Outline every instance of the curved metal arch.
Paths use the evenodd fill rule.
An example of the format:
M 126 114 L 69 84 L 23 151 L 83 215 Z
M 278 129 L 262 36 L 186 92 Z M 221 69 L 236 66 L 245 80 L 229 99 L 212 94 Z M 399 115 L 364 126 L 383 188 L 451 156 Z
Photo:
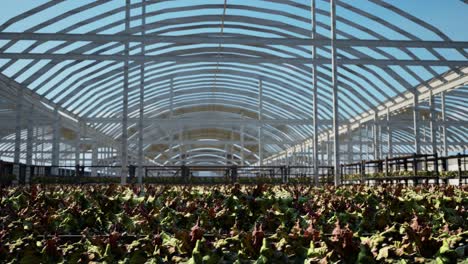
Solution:
M 301 129 L 294 126 L 287 127 L 287 133 L 273 126 L 269 125 L 263 125 L 265 136 L 268 136 L 271 132 L 271 137 L 278 141 L 285 140 L 292 142 L 297 141 L 304 139 L 304 136 L 300 137 L 295 136 L 298 134 L 301 134 Z M 183 119 L 184 118 L 190 121 L 190 118 L 197 118 L 201 119 L 205 118 L 209 118 L 208 111 L 202 112 L 199 111 L 195 112 L 189 112 L 182 115 L 176 116 Z M 120 137 L 121 130 L 115 127 L 113 132 L 109 131 L 109 134 L 116 138 Z M 240 118 L 242 117 L 235 113 L 226 113 L 219 116 L 222 117 L 227 118 L 234 117 Z M 156 127 L 158 127 L 157 124 L 148 124 L 144 129 L 144 131 Z M 188 110 L 191 107 L 201 106 L 204 105 L 198 102 L 194 102 L 192 106 L 187 106 Z M 217 128 L 228 127 L 232 130 L 232 126 L 219 124 Z M 199 125 L 195 126 L 193 125 L 190 127 L 185 127 L 186 131 L 190 131 L 191 128 L 198 127 L 203 125 Z M 251 137 L 257 140 L 257 134 L 252 133 Z M 237 109 L 245 111 L 247 108 L 241 106 Z M 207 103 L 205 106 L 210 107 L 217 106 L 212 104 Z M 246 135 L 250 136 L 249 131 L 247 130 L 245 131 Z M 216 118 L 217 116 L 211 114 L 211 117 Z M 183 124 L 176 127 L 183 127 Z M 246 125 L 246 130 L 249 127 Z M 223 107 L 225 105 L 219 105 Z M 209 126 L 205 127 L 209 129 Z M 145 131 L 145 135 L 147 134 Z
M 344 80 L 339 86 L 345 88 L 345 92 L 349 90 L 349 94 L 343 93 L 340 98 L 346 96 L 359 95 L 359 89 L 369 88 L 367 87 L 375 86 L 377 93 L 388 98 L 388 92 L 378 89 L 378 87 L 372 84 L 366 76 L 375 72 L 375 76 L 379 76 L 376 71 L 372 71 L 369 67 L 362 66 L 358 69 L 362 69 L 362 73 L 344 66 L 339 68 L 341 72 L 346 72 L 346 75 L 340 76 L 340 80 Z M 380 18 L 346 3 L 337 3 L 340 7 L 348 9 L 377 23 L 381 24 L 386 28 L 396 31 L 410 39 L 419 39 L 410 33 L 400 29 L 390 22 Z M 420 27 L 425 28 L 436 34 L 441 38 L 445 40 L 449 40 L 441 31 L 426 23 L 387 3 L 383 3 L 372 0 L 373 3 L 416 23 Z M 282 15 L 291 19 L 296 19 L 299 21 L 307 22 L 307 17 L 292 14 L 276 8 L 267 8 L 245 5 L 239 5 L 238 8 L 245 10 L 255 10 L 261 13 L 273 13 L 277 15 Z M 320 67 L 322 76 L 321 75 L 320 89 L 323 93 L 320 109 L 322 109 L 320 114 L 325 119 L 328 115 L 328 110 L 330 109 L 326 93 L 327 84 L 329 79 L 327 74 L 330 70 L 326 67 Z M 270 19 L 262 20 L 254 17 L 242 16 L 237 16 L 233 21 L 239 21 L 241 17 L 245 17 L 249 18 L 246 22 L 257 24 L 259 28 L 263 24 L 264 27 L 270 27 L 273 31 L 275 27 L 279 27 L 282 22 L 274 19 Z M 352 104 L 346 105 L 346 108 L 340 108 L 341 118 L 345 119 L 354 116 L 359 115 L 360 112 L 366 112 L 362 109 L 353 111 L 352 108 L 357 106 L 357 100 L 366 101 L 368 94 L 365 96 L 357 97 Z M 383 71 L 393 78 L 396 82 L 403 86 L 407 90 L 411 90 L 412 86 L 400 77 L 396 71 L 391 69 L 384 69 Z M 197 5 L 175 8 L 171 11 L 167 9 L 158 10 L 159 13 L 170 12 L 184 12 L 181 10 L 201 10 L 213 5 Z M 48 22 L 58 21 L 58 17 L 63 18 L 73 14 L 82 10 L 92 9 L 90 3 L 87 7 L 81 6 L 67 13 L 60 14 L 56 17 L 51 18 Z M 210 16 L 206 15 L 199 18 L 200 22 L 190 16 L 185 17 L 183 16 L 177 18 L 184 18 L 180 21 L 193 21 L 197 21 L 194 23 L 207 23 L 216 20 L 216 17 L 211 20 Z M 308 35 L 307 31 L 298 26 L 294 27 L 294 26 L 285 25 L 290 35 L 297 34 L 293 32 L 303 32 L 304 37 Z M 424 80 L 417 75 L 413 70 L 406 66 L 402 66 L 402 70 L 419 82 L 424 83 Z M 109 102 L 108 107 L 108 115 L 119 115 L 119 108 L 114 105 L 119 100 Z M 405 48 L 400 48 L 401 51 L 409 56 L 414 60 L 418 60 L 415 54 Z M 307 11 L 310 6 L 298 3 L 289 3 L 291 5 Z M 166 26 L 162 25 L 159 28 L 169 28 L 174 32 L 179 32 L 169 25 L 174 19 L 172 20 L 166 20 L 167 24 Z M 436 50 L 430 49 L 425 49 L 430 53 L 431 53 L 439 59 L 443 58 Z M 125 10 L 125 7 L 119 7 L 106 12 L 109 14 L 113 12 L 120 12 Z M 351 51 L 342 49 L 343 51 L 352 55 L 362 53 L 353 49 Z M 45 5 L 34 10 L 33 13 L 46 9 L 52 5 Z M 432 75 L 436 73 L 431 67 L 422 67 Z M 378 34 L 372 31 L 374 30 L 364 28 L 366 33 L 373 34 Z M 115 22 L 100 29 L 102 31 L 119 22 Z M 136 33 L 141 31 L 138 27 L 134 27 L 131 32 Z M 140 2 L 132 5 L 132 8 L 137 8 L 141 6 Z M 88 48 L 94 47 L 94 49 L 99 48 L 99 45 L 90 45 Z M 21 71 L 17 73 L 17 77 L 20 77 L 25 71 Z M 322 13 L 327 15 L 328 13 L 321 10 L 317 10 L 319 14 Z M 11 24 L 18 20 L 18 18 L 8 21 Z M 153 29 L 159 30 L 156 23 L 153 23 L 154 25 Z M 405 91 L 400 91 L 396 96 L 401 96 Z M 385 100 L 373 100 L 380 104 Z M 466 57 L 463 48 L 460 53 Z M 365 102 L 366 105 L 371 106 L 375 104 Z M 278 1 L 271 1 L 277 3 L 284 4 L 284 2 Z M 138 20 L 139 16 L 135 16 L 131 19 Z M 98 76 L 88 80 L 98 80 L 95 78 L 99 78 L 99 73 Z M 275 97 L 271 97 L 272 105 L 274 102 Z M 454 106 L 460 103 L 456 102 L 450 104 Z M 103 14 L 99 16 L 102 18 L 108 16 Z M 383 35 L 377 39 L 386 39 Z M 245 53 L 247 48 L 240 49 Z M 298 109 L 293 109 L 295 112 L 300 113 Z M 187 101 L 191 101 L 191 98 L 187 96 Z M 370 50 L 376 51 L 378 49 L 370 48 Z M 296 46 L 298 53 L 301 49 Z M 187 90 L 192 86 L 186 85 Z M 136 106 L 137 100 L 133 100 L 133 101 Z M 40 28 L 40 25 L 36 25 L 36 28 Z M 183 50 L 184 54 L 189 50 Z M 388 88 L 393 86 L 389 83 Z M 58 86 L 54 89 L 61 89 Z M 110 90 L 103 90 L 103 93 Z M 27 15 L 22 15 L 22 17 L 27 17 Z M 150 105 L 155 107 L 157 110 L 156 105 Z M 75 73 L 80 72 L 77 69 Z M 161 1 L 165 3 L 169 1 Z M 337 19 L 345 19 L 340 17 Z M 358 28 L 355 24 L 354 28 Z M 42 68 L 44 72 L 46 68 Z M 308 95 L 304 94 L 304 98 Z M 306 102 L 303 106 L 307 106 Z M 348 113 L 347 109 L 351 109 Z M 306 67 L 303 67 L 305 72 Z M 183 30 L 181 26 L 180 31 Z M 188 68 L 192 66 L 187 65 Z M 91 23 L 92 19 L 88 22 Z M 47 23 L 46 21 L 41 24 Z M 296 88 L 301 86 L 295 86 Z

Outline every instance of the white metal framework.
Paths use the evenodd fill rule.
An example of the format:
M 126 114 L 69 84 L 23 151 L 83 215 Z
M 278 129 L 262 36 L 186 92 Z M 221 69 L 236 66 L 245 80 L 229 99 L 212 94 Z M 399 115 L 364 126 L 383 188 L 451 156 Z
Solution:
M 376 0 L 358 1 L 341 0 L 251 1 L 227 0 L 218 1 L 126 0 L 77 1 L 44 1 L 25 12 L 8 18 L 0 27 L 0 158 L 28 164 L 67 165 L 81 164 L 122 166 L 121 174 L 126 176 L 129 163 L 139 166 L 138 175 L 142 175 L 141 165 L 150 164 L 283 164 L 306 163 L 315 166 L 329 164 L 337 167 L 340 163 L 414 153 L 437 153 L 442 154 L 467 149 L 468 93 L 468 41 L 453 41 L 438 28 L 388 2 Z

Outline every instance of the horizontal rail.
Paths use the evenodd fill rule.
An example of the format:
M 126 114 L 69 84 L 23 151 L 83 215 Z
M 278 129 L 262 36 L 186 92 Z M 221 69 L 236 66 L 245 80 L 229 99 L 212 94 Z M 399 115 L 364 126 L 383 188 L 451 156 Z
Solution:
M 201 44 L 233 44 L 256 45 L 278 45 L 301 46 L 331 46 L 331 40 L 326 38 L 269 38 L 247 37 L 209 37 L 187 36 L 135 35 L 123 34 L 75 34 L 53 33 L 38 33 L 16 32 L 5 32 L 0 34 L 0 39 L 14 41 L 24 40 L 47 41 L 84 41 L 104 43 L 115 42 L 136 42 L 148 44 L 153 43 Z M 355 46 L 362 47 L 392 47 L 401 48 L 405 47 L 420 48 L 445 48 L 464 49 L 468 48 L 468 42 L 464 41 L 440 41 L 410 40 L 374 40 L 352 39 L 337 39 L 334 44 L 338 47 L 351 47 Z

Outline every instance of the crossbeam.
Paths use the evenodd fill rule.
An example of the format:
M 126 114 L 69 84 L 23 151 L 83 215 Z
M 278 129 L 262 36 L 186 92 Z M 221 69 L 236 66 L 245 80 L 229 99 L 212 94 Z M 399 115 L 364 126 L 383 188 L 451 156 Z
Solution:
M 85 41 L 102 43 L 117 42 L 135 42 L 148 44 L 155 43 L 199 44 L 234 44 L 257 45 L 278 45 L 301 46 L 330 46 L 330 39 L 326 38 L 268 38 L 246 37 L 231 37 L 227 36 L 211 37 L 185 36 L 134 35 L 122 34 L 75 34 L 53 33 L 36 33 L 14 32 L 1 32 L 0 39 L 14 41 L 24 40 L 45 41 Z M 350 39 L 337 39 L 334 44 L 338 47 L 393 47 L 400 48 L 404 47 L 421 48 L 443 48 L 464 49 L 468 48 L 468 42 L 464 41 L 427 41 L 421 40 L 417 41 L 409 40 L 372 40 Z
M 121 55 L 115 54 L 111 55 L 97 54 L 70 54 L 26 53 L 16 53 L 6 52 L 0 54 L 0 59 L 29 60 L 45 60 L 64 61 L 73 60 L 82 61 L 86 60 L 99 61 L 128 61 L 144 62 L 148 61 L 159 62 L 198 63 L 203 62 L 236 63 L 258 64 L 265 63 L 271 63 L 278 64 L 283 63 L 299 65 L 302 64 L 320 64 L 318 65 L 330 64 L 330 60 L 326 58 L 312 60 L 311 58 L 298 57 L 292 58 L 277 57 L 271 56 L 266 57 L 216 56 L 172 56 L 150 55 Z M 365 65 L 386 66 L 390 65 L 425 66 L 438 66 L 459 67 L 468 66 L 468 60 L 420 60 L 368 59 L 346 59 L 342 58 L 337 60 L 337 65 Z
M 88 60 L 97 61 L 126 61 L 126 60 L 138 62 L 165 62 L 194 63 L 207 62 L 257 64 L 268 63 L 279 64 L 283 63 L 292 64 L 312 64 L 323 65 L 330 64 L 330 60 L 326 58 L 322 58 L 313 60 L 311 58 L 299 57 L 290 58 L 269 56 L 267 57 L 227 56 L 173 56 L 151 55 L 121 55 L 115 54 L 111 55 L 97 54 L 75 54 L 71 53 L 61 54 L 35 53 L 18 53 L 6 52 L 0 54 L 0 59 L 11 59 L 18 60 L 22 59 L 31 60 L 42 60 L 65 61 L 73 60 L 82 61 Z M 341 58 L 336 60 L 338 65 L 363 65 L 386 66 L 392 65 L 423 66 L 437 66 L 460 67 L 468 66 L 468 60 L 409 60 L 387 59 L 349 59 Z
M 169 118 L 158 118 L 144 117 L 143 120 L 145 124 L 155 123 L 159 125 L 175 125 L 179 124 L 184 125 L 207 124 L 235 124 L 239 125 L 243 124 L 258 125 L 262 124 L 265 125 L 308 125 L 312 124 L 312 120 L 306 119 L 264 119 L 260 120 L 254 119 L 245 119 L 227 118 L 219 119 L 215 118 L 211 119 L 205 118 L 175 118 L 171 119 Z M 88 123 L 94 124 L 107 123 L 121 123 L 121 117 L 107 117 L 105 118 L 88 118 L 83 120 Z M 322 125 L 331 124 L 331 120 L 321 120 L 320 123 Z M 131 122 L 138 122 L 138 118 L 129 118 L 128 121 Z

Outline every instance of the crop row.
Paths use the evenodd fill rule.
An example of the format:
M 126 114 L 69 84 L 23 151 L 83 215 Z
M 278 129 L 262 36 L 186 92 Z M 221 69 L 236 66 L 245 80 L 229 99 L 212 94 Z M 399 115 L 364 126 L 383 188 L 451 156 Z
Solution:
M 32 185 L 28 187 L 12 187 L 0 189 L 0 262 L 21 261 L 25 263 L 61 263 L 88 262 L 158 263 L 173 262 L 211 263 L 309 263 L 341 261 L 348 263 L 399 261 L 411 263 L 429 260 L 436 260 L 443 263 L 455 263 L 465 258 L 468 242 L 468 187 L 438 186 L 405 187 L 400 185 L 371 187 L 361 186 L 336 187 L 328 186 L 317 188 L 304 185 L 267 185 L 161 186 L 147 185 L 142 188 L 130 186 L 106 185 L 67 186 L 62 185 Z

